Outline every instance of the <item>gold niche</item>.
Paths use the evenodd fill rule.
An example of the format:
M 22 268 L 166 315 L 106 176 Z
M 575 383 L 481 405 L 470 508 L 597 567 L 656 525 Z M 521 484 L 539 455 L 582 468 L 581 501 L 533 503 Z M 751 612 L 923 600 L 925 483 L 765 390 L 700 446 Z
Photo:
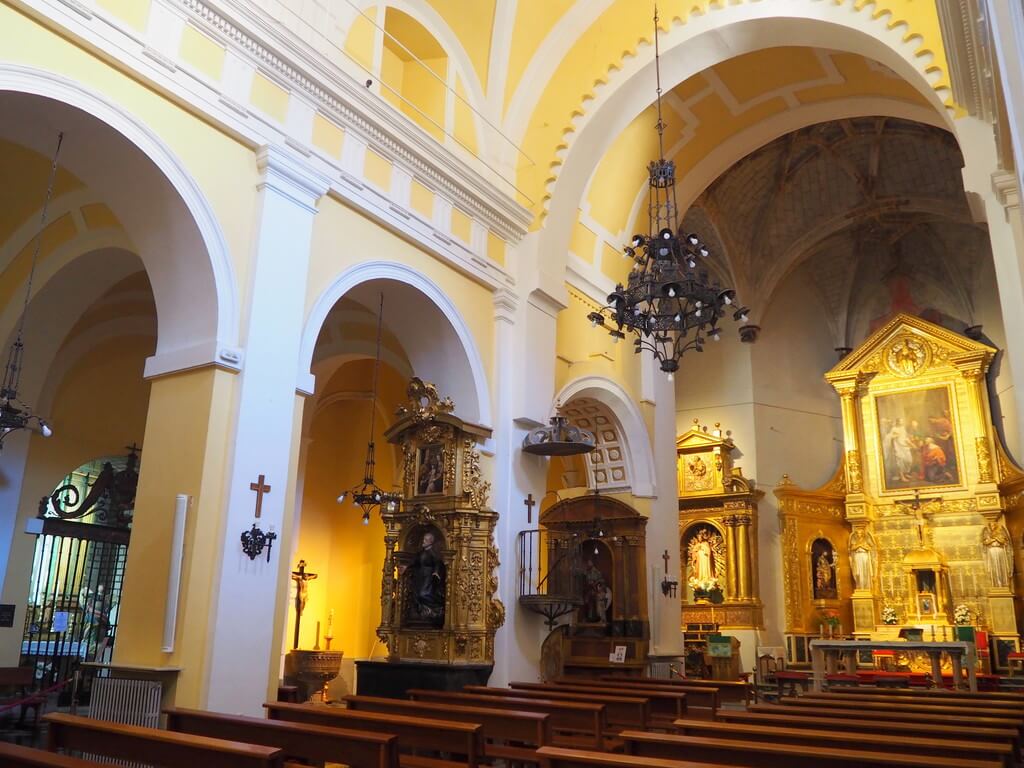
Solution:
M 823 603 L 808 592 L 810 561 L 802 554 L 820 532 L 834 542 L 838 599 L 835 609 L 858 638 L 891 639 L 903 628 L 921 628 L 926 639 L 952 637 L 955 607 L 967 606 L 971 625 L 995 637 L 994 668 L 1005 669 L 1005 654 L 1017 647 L 1021 569 L 1013 542 L 1024 534 L 1024 473 L 1011 462 L 993 426 L 985 376 L 996 349 L 915 317 L 903 314 L 892 319 L 824 376 L 840 396 L 843 422 L 844 461 L 831 482 L 816 490 L 801 490 L 786 477 L 776 489 L 783 540 L 787 634 L 816 634 Z
M 682 604 L 681 609 L 681 624 L 710 623 L 713 614 L 717 624 L 732 629 L 754 629 L 763 626 L 763 614 L 757 582 L 757 503 L 762 496 L 732 463 L 732 452 L 736 449 L 730 435 L 717 423 L 710 429 L 694 420 L 694 426 L 676 440 Z M 722 601 L 710 604 L 701 586 L 710 579 L 717 583 Z
M 477 443 L 490 436 L 490 429 L 467 423 L 453 415 L 454 405 L 450 398 L 441 398 L 433 384 L 413 377 L 407 389 L 408 403 L 398 409 L 399 420 L 386 432 L 386 439 L 402 448 L 403 502 L 399 510 L 381 509 L 385 528 L 385 559 L 382 572 L 381 621 L 376 633 L 389 650 L 389 660 L 426 661 L 457 665 L 493 663 L 494 632 L 504 623 L 505 608 L 497 596 L 498 553 L 492 539 L 498 514 L 487 506 L 490 484 L 482 479 Z

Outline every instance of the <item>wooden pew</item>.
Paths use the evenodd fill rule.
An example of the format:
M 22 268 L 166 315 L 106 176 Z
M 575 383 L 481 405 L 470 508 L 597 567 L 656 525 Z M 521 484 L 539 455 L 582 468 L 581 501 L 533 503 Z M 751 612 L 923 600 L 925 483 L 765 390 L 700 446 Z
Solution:
M 945 698 L 991 700 L 1017 702 L 1024 702 L 1024 692 L 1008 691 L 981 691 L 973 692 L 966 690 L 954 690 L 946 688 L 929 688 L 921 689 L 878 687 L 867 685 L 859 686 L 832 686 L 829 692 L 841 694 L 870 693 L 896 697 L 903 696 L 928 696 L 938 698 Z
M 650 682 L 642 682 L 637 678 L 628 679 L 604 677 L 600 679 L 594 679 L 567 677 L 560 677 L 552 681 L 559 685 L 563 685 L 612 688 L 625 691 L 634 690 L 648 690 L 656 692 L 673 692 L 686 694 L 686 706 L 689 711 L 688 716 L 693 717 L 692 708 L 696 706 L 709 710 L 712 720 L 720 702 L 719 688 L 711 686 L 699 686 L 679 685 L 669 680 L 658 680 L 646 678 Z
M 818 747 L 809 751 L 805 747 L 768 742 L 662 734 L 637 731 L 626 731 L 621 734 L 627 754 L 668 759 L 681 758 L 696 762 L 715 761 L 739 768 L 822 768 L 864 768 L 868 766 L 891 768 L 1002 768 L 999 760 L 928 757 L 865 750 Z
M 467 706 L 448 704 L 442 707 L 427 702 L 354 695 L 343 697 L 347 707 L 352 710 L 433 718 L 481 724 L 483 731 L 485 757 L 505 759 L 517 762 L 537 762 L 536 749 L 551 743 L 550 716 L 544 713 L 501 709 L 492 707 Z M 509 742 L 515 742 L 518 746 L 511 746 Z
M 0 742 L 0 764 L 6 768 L 106 768 L 103 764 L 9 743 Z
M 998 718 L 1014 720 L 1019 723 L 1024 721 L 1024 714 L 1015 711 L 988 707 L 964 707 L 953 703 L 945 704 L 940 702 L 924 704 L 909 703 L 902 700 L 866 701 L 848 701 L 847 697 L 837 698 L 818 698 L 819 694 L 805 694 L 798 697 L 787 697 L 779 702 L 780 706 L 801 707 L 855 709 L 865 711 L 874 711 L 902 715 L 907 713 Z
M 857 749 L 915 755 L 998 761 L 1011 768 L 1015 761 L 1010 741 L 994 742 L 963 741 L 952 738 L 928 738 L 908 736 L 904 734 L 898 736 L 866 733 L 857 728 L 814 730 L 780 722 L 769 725 L 755 725 L 732 722 L 711 722 L 683 719 L 674 722 L 678 734 L 685 735 L 724 738 L 815 747 Z
M 557 686 L 550 687 L 540 684 L 528 684 L 518 683 L 515 688 L 494 688 L 483 686 L 466 686 L 463 690 L 468 693 L 531 698 L 539 698 L 601 704 L 605 706 L 607 722 L 610 728 L 647 728 L 651 721 L 651 703 L 649 699 L 638 695 L 632 696 L 621 693 L 591 693 L 587 689 L 577 690 L 567 690 Z
M 843 719 L 842 726 L 845 730 L 868 734 L 890 734 L 901 736 L 943 739 L 1003 744 L 1013 747 L 1017 738 L 1017 732 L 1015 728 L 973 727 L 968 730 L 960 729 L 954 730 L 946 725 L 906 722 L 890 719 L 869 720 L 863 719 Z M 835 719 L 828 717 L 817 717 L 810 713 L 806 715 L 786 708 L 779 712 L 721 710 L 718 721 L 729 723 L 744 723 L 785 727 L 796 727 L 821 730 L 837 728 Z
M 589 768 L 593 766 L 608 768 L 732 768 L 728 765 L 719 763 L 696 763 L 688 761 L 671 760 L 607 753 L 602 753 L 553 747 L 544 747 L 537 752 L 542 757 L 545 768 Z
M 562 745 L 567 744 L 600 750 L 605 749 L 607 722 L 604 704 L 583 703 L 561 700 L 440 691 L 420 689 L 410 689 L 407 693 L 413 700 L 458 705 L 491 707 L 519 711 L 533 711 L 549 715 L 553 742 Z M 577 738 L 566 738 L 565 733 L 575 734 Z
M 747 709 L 752 712 L 799 712 L 834 720 L 878 720 L 938 725 L 948 728 L 958 729 L 986 727 L 1005 728 L 1012 729 L 1015 735 L 1014 748 L 1019 749 L 1021 733 L 1021 721 L 999 717 L 982 717 L 962 712 L 958 715 L 923 713 L 892 708 L 885 710 L 850 708 L 831 706 L 819 706 L 812 710 L 804 706 L 791 706 L 787 702 L 778 704 L 754 704 Z
M 827 692 L 814 692 L 803 694 L 803 698 L 810 698 L 836 702 L 882 702 L 899 706 L 916 705 L 954 707 L 963 710 L 976 711 L 980 709 L 987 709 L 1005 711 L 1011 715 L 1024 712 L 1024 698 L 1020 702 L 974 699 L 961 699 L 945 697 L 923 696 L 905 696 L 894 697 L 883 693 L 879 694 L 870 693 L 842 694 L 829 691 Z
M 235 716 L 196 710 L 174 708 L 166 710 L 168 730 L 180 733 L 229 739 L 234 741 L 280 748 L 285 760 L 298 760 L 322 764 L 326 762 L 343 763 L 354 768 L 399 768 L 397 737 L 393 735 L 240 716 Z
M 570 683 L 552 682 L 545 683 L 511 682 L 508 686 L 513 689 L 532 690 L 557 690 L 577 693 L 632 697 L 648 699 L 650 703 L 650 717 L 654 720 L 669 722 L 687 715 L 687 696 L 685 692 L 673 690 L 666 687 L 658 688 L 620 686 L 615 684 L 586 684 L 578 685 Z
M 750 684 L 740 681 L 727 681 L 681 678 L 655 678 L 643 677 L 629 678 L 612 675 L 605 675 L 598 678 L 602 682 L 609 682 L 663 686 L 673 686 L 691 694 L 689 703 L 694 704 L 693 698 L 702 690 L 709 691 L 716 709 L 724 701 L 733 701 L 747 705 L 751 702 L 752 688 Z
M 48 726 L 48 746 L 51 751 L 70 750 L 111 758 L 148 763 L 166 768 L 194 768 L 207 765 L 222 768 L 278 768 L 282 761 L 281 749 L 200 736 L 196 736 L 137 726 L 113 723 L 60 713 L 51 713 L 43 717 Z
M 264 706 L 270 719 L 353 730 L 360 730 L 397 736 L 399 753 L 415 750 L 457 754 L 465 759 L 464 765 L 474 767 L 479 765 L 483 754 L 482 729 L 481 725 L 433 718 L 414 717 L 353 710 L 337 707 L 328 707 L 276 702 L 267 702 Z M 404 754 L 400 759 L 401 764 L 410 765 Z

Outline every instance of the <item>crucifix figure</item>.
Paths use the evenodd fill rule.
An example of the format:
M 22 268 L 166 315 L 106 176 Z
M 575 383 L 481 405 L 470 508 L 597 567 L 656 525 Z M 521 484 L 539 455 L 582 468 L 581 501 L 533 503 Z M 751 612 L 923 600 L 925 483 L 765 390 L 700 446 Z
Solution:
M 261 515 L 262 500 L 263 495 L 271 491 L 271 486 L 265 483 L 265 476 L 260 474 L 256 482 L 250 484 L 250 490 L 256 492 L 256 499 L 255 516 L 258 520 Z
M 533 498 L 531 492 L 525 500 L 524 499 L 524 504 L 527 508 L 528 512 L 528 518 L 527 522 L 530 523 L 532 522 L 532 510 L 537 502 Z
M 308 591 L 308 582 L 317 578 L 318 574 L 305 572 L 306 561 L 300 559 L 296 571 L 291 572 L 291 579 L 296 582 L 296 590 L 295 603 L 296 615 L 293 644 L 293 650 L 298 648 L 299 640 L 301 619 L 306 603 Z

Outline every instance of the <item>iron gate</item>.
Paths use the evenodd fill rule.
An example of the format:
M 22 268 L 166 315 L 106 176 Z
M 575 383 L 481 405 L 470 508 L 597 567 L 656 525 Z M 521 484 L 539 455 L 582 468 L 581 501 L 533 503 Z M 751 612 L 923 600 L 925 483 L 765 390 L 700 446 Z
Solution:
M 38 687 L 46 688 L 69 679 L 82 661 L 110 662 L 116 636 L 117 622 L 130 529 L 51 518 L 44 518 L 42 532 L 36 541 L 21 653 L 21 665 L 34 667 Z M 70 702 L 70 686 L 61 690 L 60 705 Z M 80 698 L 89 693 L 79 690 Z

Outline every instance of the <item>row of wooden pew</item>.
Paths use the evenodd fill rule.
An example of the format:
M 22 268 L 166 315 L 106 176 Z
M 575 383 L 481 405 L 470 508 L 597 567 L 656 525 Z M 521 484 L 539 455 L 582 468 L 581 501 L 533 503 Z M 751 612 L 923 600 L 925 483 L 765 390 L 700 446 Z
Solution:
M 168 768 L 214 766 L 229 768 L 281 768 L 300 761 L 306 764 L 343 763 L 354 768 L 462 768 L 495 763 L 563 768 L 586 766 L 634 766 L 638 768 L 711 768 L 772 766 L 850 768 L 868 766 L 907 768 L 1009 768 L 1017 763 L 1024 726 L 1024 694 L 969 694 L 868 689 L 839 690 L 787 699 L 776 705 L 756 704 L 743 710 L 718 707 L 722 689 L 708 681 L 567 678 L 545 683 L 512 683 L 509 688 L 469 687 L 459 692 L 411 690 L 409 700 L 346 696 L 346 707 L 315 707 L 277 702 L 265 704 L 267 719 L 177 709 L 167 710 L 167 730 L 120 725 L 59 714 L 47 715 L 50 753 L 0 744 L 0 765 L 88 768 L 98 764 L 52 753 L 57 751 L 150 763 Z

